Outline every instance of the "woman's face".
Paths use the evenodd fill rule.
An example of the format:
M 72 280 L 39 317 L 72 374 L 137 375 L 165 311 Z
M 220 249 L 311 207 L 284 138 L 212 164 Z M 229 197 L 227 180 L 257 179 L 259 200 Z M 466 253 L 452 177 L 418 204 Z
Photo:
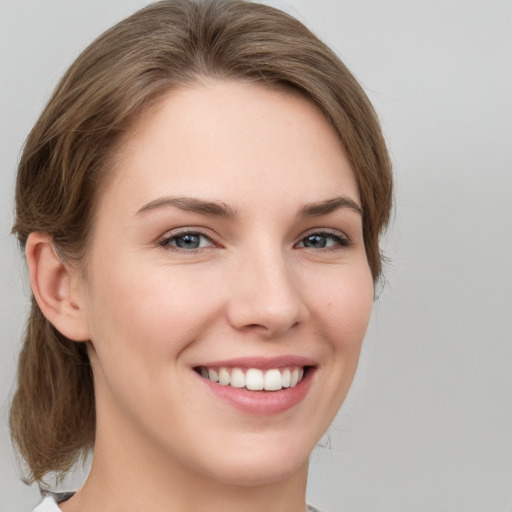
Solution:
M 91 341 L 91 357 L 95 378 L 98 419 L 97 447 L 127 449 L 132 460 L 152 459 L 153 466 L 163 464 L 228 483 L 258 484 L 282 480 L 305 468 L 310 452 L 330 424 L 345 397 L 354 375 L 372 305 L 373 284 L 364 249 L 359 195 L 354 175 L 333 129 L 314 106 L 297 95 L 240 82 L 216 81 L 172 92 L 143 115 L 121 147 L 112 176 L 101 194 L 84 276 L 79 286 Z

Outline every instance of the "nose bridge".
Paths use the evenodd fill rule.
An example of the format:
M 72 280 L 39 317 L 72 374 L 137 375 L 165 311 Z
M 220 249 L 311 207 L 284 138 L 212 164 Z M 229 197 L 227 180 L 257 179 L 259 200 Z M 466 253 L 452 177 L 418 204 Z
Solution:
M 284 250 L 279 244 L 271 243 L 260 243 L 245 252 L 241 255 L 236 274 L 232 276 L 234 292 L 231 297 L 230 312 L 230 322 L 237 328 L 247 328 L 258 329 L 270 336 L 284 333 L 294 325 L 303 321 L 307 315 L 307 310 L 301 296 L 299 284 Z

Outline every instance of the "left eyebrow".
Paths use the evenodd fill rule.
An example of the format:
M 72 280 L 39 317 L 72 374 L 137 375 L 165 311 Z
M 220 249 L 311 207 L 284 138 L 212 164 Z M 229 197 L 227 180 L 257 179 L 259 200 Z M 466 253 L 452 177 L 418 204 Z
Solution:
M 362 217 L 363 217 L 364 213 L 362 209 L 355 201 L 348 197 L 344 196 L 339 196 L 337 197 L 318 202 L 307 203 L 297 211 L 297 216 L 310 217 L 325 215 L 341 208 L 347 208 L 354 211 Z
M 169 207 L 177 208 L 181 210 L 210 216 L 226 218 L 234 218 L 238 215 L 235 210 L 221 202 L 208 201 L 201 199 L 190 197 L 178 196 L 166 196 L 152 201 L 144 205 L 137 211 L 136 215 L 146 214 L 151 211 Z

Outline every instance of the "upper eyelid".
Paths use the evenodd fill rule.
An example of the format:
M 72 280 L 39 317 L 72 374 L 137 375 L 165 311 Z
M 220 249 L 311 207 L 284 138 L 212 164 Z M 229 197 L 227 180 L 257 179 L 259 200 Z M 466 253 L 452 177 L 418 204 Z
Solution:
M 216 239 L 216 235 L 212 233 L 209 229 L 202 227 L 190 226 L 185 227 L 180 227 L 171 229 L 166 231 L 156 239 L 160 240 L 172 238 L 182 236 L 188 234 L 195 234 L 203 236 L 212 240 Z
M 335 236 L 349 240 L 351 239 L 345 232 L 338 229 L 330 228 L 311 228 L 302 233 L 299 238 L 299 241 L 308 236 L 315 235 L 313 234 L 328 235 Z

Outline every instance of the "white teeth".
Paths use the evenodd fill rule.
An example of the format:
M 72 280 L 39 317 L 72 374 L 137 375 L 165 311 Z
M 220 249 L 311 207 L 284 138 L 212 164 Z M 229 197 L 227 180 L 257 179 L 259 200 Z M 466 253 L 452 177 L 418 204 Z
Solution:
M 280 369 L 270 369 L 265 371 L 255 368 L 250 368 L 246 370 L 237 367 L 230 369 L 225 367 L 213 368 L 200 367 L 199 371 L 202 377 L 208 379 L 213 382 L 217 382 L 221 385 L 225 386 L 229 385 L 236 388 L 246 388 L 252 391 L 258 391 L 262 390 L 271 391 L 275 391 L 296 386 L 302 379 L 304 375 L 304 368 L 300 367 L 295 367 Z
M 291 372 L 291 376 L 290 387 L 294 387 L 297 384 L 298 380 L 299 372 L 297 368 L 296 368 Z
M 290 387 L 291 379 L 291 373 L 289 369 L 288 368 L 284 370 L 282 374 L 282 386 L 286 388 Z
M 226 368 L 220 368 L 219 371 L 219 384 L 226 386 L 230 384 L 230 375 Z
M 263 372 L 258 369 L 254 369 L 250 368 L 247 372 L 245 376 L 246 384 L 247 389 L 252 390 L 262 390 L 264 387 L 264 383 Z
M 268 370 L 265 374 L 264 381 L 264 389 L 269 391 L 273 391 L 282 389 L 282 379 L 281 372 L 277 369 Z
M 231 374 L 231 380 L 230 382 L 231 386 L 239 388 L 245 387 L 246 383 L 246 379 L 244 374 L 240 368 L 234 368 Z

